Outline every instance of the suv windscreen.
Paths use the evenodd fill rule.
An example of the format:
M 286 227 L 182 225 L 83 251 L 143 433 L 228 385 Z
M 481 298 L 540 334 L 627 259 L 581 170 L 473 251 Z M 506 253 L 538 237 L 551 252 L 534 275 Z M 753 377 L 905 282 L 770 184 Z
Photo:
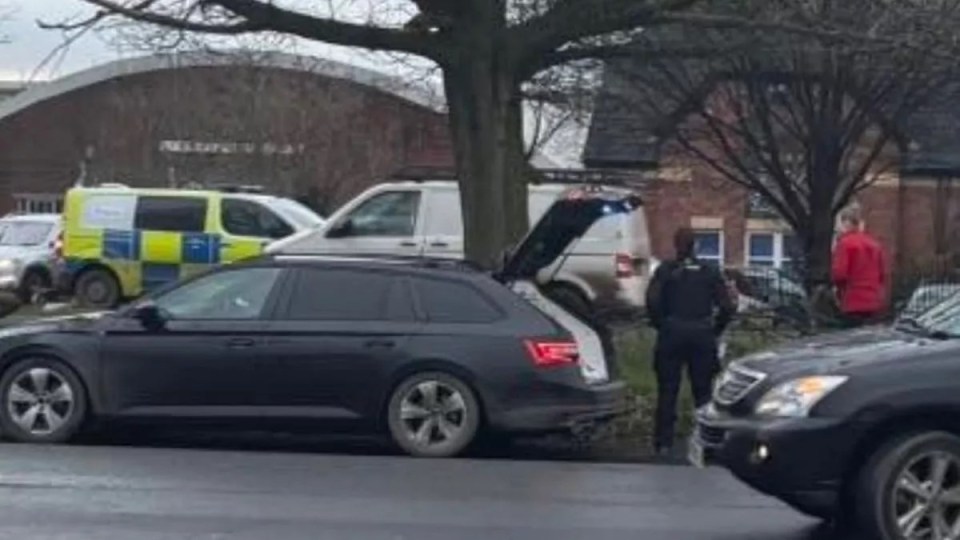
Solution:
M 0 225 L 0 245 L 9 246 L 34 246 L 42 243 L 49 237 L 54 224 L 42 222 L 16 221 L 18 222 L 10 222 Z
M 905 317 L 898 321 L 901 326 L 913 326 L 929 334 L 936 334 L 951 338 L 960 338 L 960 292 L 932 307 L 917 317 Z
M 262 238 L 280 239 L 295 233 L 294 229 L 271 210 L 265 206 L 250 200 L 230 198 L 224 198 L 221 203 L 221 218 L 224 231 L 232 235 Z

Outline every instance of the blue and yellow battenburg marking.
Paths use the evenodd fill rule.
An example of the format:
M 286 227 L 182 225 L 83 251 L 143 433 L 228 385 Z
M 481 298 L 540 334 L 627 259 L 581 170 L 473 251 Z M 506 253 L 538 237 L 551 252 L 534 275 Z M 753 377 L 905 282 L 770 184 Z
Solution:
M 223 243 L 219 234 L 128 230 L 108 230 L 102 230 L 99 241 L 90 241 L 79 253 L 100 255 L 97 261 L 107 265 L 116 272 L 125 293 L 129 294 L 151 289 L 189 276 L 221 263 Z M 71 258 L 68 253 L 67 268 L 73 275 L 91 262 L 89 257 Z M 100 244 L 95 248 L 94 243 Z

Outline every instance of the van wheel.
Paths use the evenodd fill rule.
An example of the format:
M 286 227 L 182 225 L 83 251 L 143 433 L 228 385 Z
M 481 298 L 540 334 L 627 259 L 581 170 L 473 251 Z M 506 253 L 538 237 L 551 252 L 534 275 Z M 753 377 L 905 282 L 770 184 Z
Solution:
M 909 540 L 923 538 L 950 538 L 952 533 L 960 528 L 960 438 L 945 432 L 926 432 L 900 436 L 881 447 L 866 465 L 858 480 L 856 497 L 857 513 L 862 527 L 878 540 Z
M 443 458 L 456 456 L 475 440 L 480 424 L 480 406 L 471 388 L 454 376 L 438 372 L 426 372 L 414 375 L 405 380 L 396 388 L 391 396 L 387 412 L 387 423 L 393 440 L 399 447 L 412 456 L 421 457 Z
M 84 272 L 77 280 L 74 291 L 75 295 L 81 306 L 86 308 L 107 309 L 115 307 L 120 299 L 120 286 L 113 274 L 104 269 L 97 268 Z

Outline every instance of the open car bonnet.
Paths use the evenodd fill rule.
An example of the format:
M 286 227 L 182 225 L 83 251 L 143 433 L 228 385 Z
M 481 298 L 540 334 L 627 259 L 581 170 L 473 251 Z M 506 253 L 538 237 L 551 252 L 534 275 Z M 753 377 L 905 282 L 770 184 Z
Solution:
M 607 216 L 630 213 L 643 204 L 638 194 L 625 189 L 596 186 L 580 186 L 566 191 L 550 206 L 506 260 L 497 277 L 503 282 L 534 278 L 543 269 L 554 263 L 562 255 L 600 219 Z

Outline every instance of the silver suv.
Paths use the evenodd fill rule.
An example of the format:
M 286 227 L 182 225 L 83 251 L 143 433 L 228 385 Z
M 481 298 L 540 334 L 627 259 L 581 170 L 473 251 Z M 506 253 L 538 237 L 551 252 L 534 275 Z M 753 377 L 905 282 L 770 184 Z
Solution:
M 0 291 L 15 292 L 23 302 L 30 301 L 36 294 L 50 289 L 54 283 L 62 223 L 62 217 L 57 214 L 29 214 L 0 217 Z

